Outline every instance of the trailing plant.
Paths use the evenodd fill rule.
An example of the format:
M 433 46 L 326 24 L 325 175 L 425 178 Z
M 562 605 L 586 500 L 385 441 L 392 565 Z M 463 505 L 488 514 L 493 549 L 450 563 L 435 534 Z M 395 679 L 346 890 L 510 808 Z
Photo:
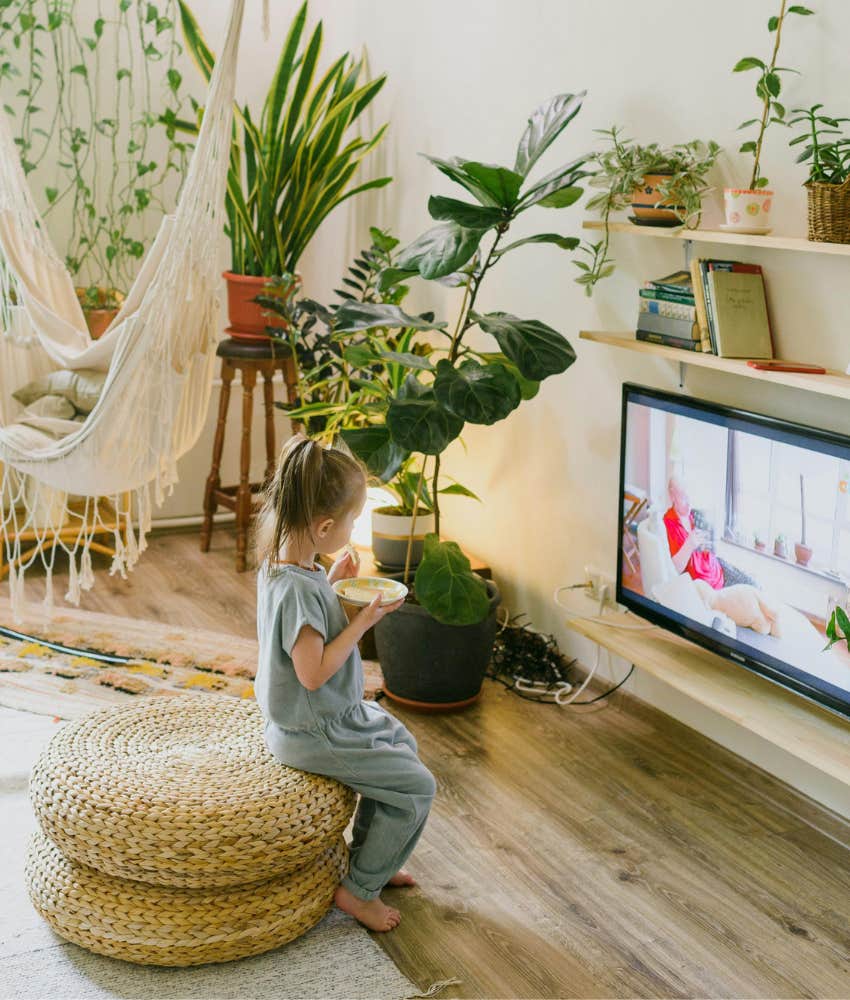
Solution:
M 611 213 L 624 210 L 633 202 L 635 189 L 641 187 L 647 175 L 660 174 L 667 175 L 658 185 L 660 198 L 655 207 L 663 207 L 673 212 L 685 226 L 696 227 L 699 222 L 703 197 L 711 190 L 706 178 L 720 151 L 719 145 L 712 140 L 705 142 L 699 140 L 663 147 L 656 143 L 641 145 L 622 137 L 620 128 L 614 125 L 611 129 L 595 130 L 609 142 L 608 148 L 593 154 L 587 161 L 594 169 L 588 185 L 600 191 L 587 201 L 587 209 L 600 212 L 604 223 L 604 235 L 601 241 L 584 243 L 580 249 L 590 259 L 573 261 L 582 273 L 576 279 L 590 296 L 597 282 L 614 272 L 614 262 L 608 255 L 609 243 L 609 218 Z
M 539 320 L 521 318 L 503 311 L 478 312 L 478 299 L 487 277 L 509 255 L 528 245 L 545 244 L 567 251 L 575 250 L 579 239 L 548 231 L 505 243 L 505 237 L 514 221 L 534 207 L 558 209 L 573 205 L 584 193 L 578 182 L 587 175 L 585 154 L 533 178 L 533 167 L 580 110 L 584 94 L 560 94 L 534 110 L 519 141 L 512 168 L 459 157 L 445 159 L 426 157 L 438 170 L 472 196 L 473 202 L 434 194 L 428 201 L 429 213 L 437 224 L 398 253 L 393 265 L 383 271 L 378 287 L 386 289 L 414 277 L 447 282 L 464 290 L 459 312 L 451 328 L 444 322 L 398 314 L 398 306 L 347 302 L 337 310 L 335 328 L 340 333 L 395 327 L 429 331 L 437 341 L 431 354 L 424 358 L 398 351 L 392 361 L 407 370 L 404 378 L 369 416 L 369 426 L 348 431 L 345 437 L 352 449 L 367 462 L 378 452 L 390 463 L 403 462 L 411 453 L 422 457 L 417 497 L 429 475 L 437 531 L 425 537 L 424 555 L 415 575 L 415 598 L 440 622 L 458 625 L 482 621 L 490 610 L 485 582 L 471 572 L 469 562 L 454 542 L 440 540 L 440 456 L 462 432 L 466 423 L 491 425 L 507 417 L 523 400 L 534 397 L 543 379 L 566 370 L 577 356 L 562 334 Z M 473 329 L 492 338 L 496 349 L 486 350 L 468 339 Z
M 10 117 L 24 172 L 29 176 L 39 209 L 49 226 L 66 234 L 66 266 L 84 287 L 80 297 L 97 301 L 100 309 L 121 304 L 115 290 L 127 290 L 149 242 L 148 220 L 171 211 L 184 175 L 190 146 L 168 126 L 163 144 L 157 121 L 172 122 L 185 113 L 187 100 L 177 62 L 182 50 L 175 36 L 176 0 L 115 0 L 108 13 L 83 13 L 84 5 L 56 0 L 2 0 L 0 7 L 0 83 L 3 87 L 5 112 Z
M 228 234 L 232 252 L 232 270 L 239 274 L 269 277 L 295 273 L 302 254 L 325 218 L 346 199 L 391 182 L 388 176 L 351 186 L 363 161 L 379 142 L 388 126 L 382 125 L 370 139 L 351 134 L 352 128 L 383 87 L 386 76 L 364 82 L 365 64 L 344 53 L 316 80 L 324 26 L 320 20 L 307 38 L 304 33 L 308 7 L 305 1 L 292 21 L 261 112 L 256 117 L 249 107 L 236 108 L 238 122 L 232 144 L 227 189 Z M 186 45 L 205 78 L 209 80 L 215 61 L 188 3 L 178 0 Z M 173 124 L 184 132 L 195 135 L 200 123 L 180 121 Z
M 807 143 L 797 157 L 796 163 L 808 163 L 808 183 L 842 184 L 850 173 L 850 138 L 845 136 L 841 126 L 848 122 L 850 118 L 835 118 L 822 113 L 823 104 L 816 104 L 807 109 L 793 109 L 792 114 L 799 116 L 788 121 L 789 126 L 805 125 L 805 130 L 790 141 L 791 146 Z
M 788 15 L 808 16 L 814 14 L 814 10 L 795 4 L 786 8 L 787 0 L 781 0 L 779 14 L 769 17 L 767 26 L 769 33 L 773 35 L 771 55 L 768 64 L 756 57 L 748 56 L 738 61 L 733 68 L 733 72 L 756 71 L 758 75 L 755 91 L 761 105 L 761 116 L 743 122 L 738 129 L 756 126 L 756 139 L 743 142 L 738 151 L 753 155 L 753 167 L 749 188 L 755 190 L 766 187 L 770 181 L 761 172 L 761 158 L 764 136 L 770 124 L 786 125 L 786 108 L 779 101 L 781 90 L 781 73 L 799 72 L 790 68 L 777 66 L 783 26 Z

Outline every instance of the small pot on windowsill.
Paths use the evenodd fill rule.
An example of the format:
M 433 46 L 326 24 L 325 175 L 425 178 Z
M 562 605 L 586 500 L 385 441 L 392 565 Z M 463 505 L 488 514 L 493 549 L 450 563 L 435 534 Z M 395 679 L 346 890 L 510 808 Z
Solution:
M 804 567 L 807 566 L 812 556 L 813 552 L 812 548 L 800 542 L 796 542 L 794 547 L 795 553 L 795 559 L 797 564 Z
M 631 207 L 634 214 L 629 218 L 635 225 L 665 227 L 675 227 L 683 225 L 684 209 L 664 201 L 660 186 L 670 174 L 655 173 L 645 175 L 642 184 L 633 190 Z
M 784 539 L 780 538 L 776 538 L 774 544 L 774 556 L 783 559 L 787 559 L 788 555 L 786 544 Z
M 754 543 L 754 547 L 755 551 L 760 552 L 765 552 L 766 548 L 766 543 L 761 540 L 756 540 Z

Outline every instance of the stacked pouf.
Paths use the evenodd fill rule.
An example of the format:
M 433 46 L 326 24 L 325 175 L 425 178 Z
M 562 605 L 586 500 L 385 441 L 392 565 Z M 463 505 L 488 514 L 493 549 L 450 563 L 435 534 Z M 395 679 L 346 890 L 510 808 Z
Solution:
M 97 712 L 67 725 L 54 736 L 33 769 L 29 791 L 40 828 L 31 841 L 26 868 L 28 889 L 34 906 L 60 936 L 92 951 L 138 963 L 175 966 L 227 961 L 276 948 L 311 929 L 332 906 L 334 890 L 347 869 L 347 849 L 342 835 L 354 810 L 354 792 L 334 780 L 288 768 L 275 761 L 264 744 L 262 719 L 255 703 L 217 694 L 151 698 Z

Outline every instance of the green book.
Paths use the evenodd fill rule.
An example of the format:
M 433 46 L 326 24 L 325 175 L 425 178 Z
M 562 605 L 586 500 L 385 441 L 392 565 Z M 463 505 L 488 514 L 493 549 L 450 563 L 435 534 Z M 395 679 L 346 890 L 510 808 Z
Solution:
M 763 278 L 761 274 L 722 270 L 708 270 L 708 281 L 717 354 L 722 357 L 739 358 L 770 359 L 773 355 Z

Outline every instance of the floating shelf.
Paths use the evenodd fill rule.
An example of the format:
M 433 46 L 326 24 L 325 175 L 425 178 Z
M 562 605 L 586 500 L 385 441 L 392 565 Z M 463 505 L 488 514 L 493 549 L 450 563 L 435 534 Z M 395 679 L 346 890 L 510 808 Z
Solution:
M 610 222 L 609 232 L 627 232 L 634 236 L 732 245 L 766 249 L 798 251 L 850 257 L 850 244 L 842 244 L 814 241 L 801 237 L 763 236 L 731 233 L 720 230 L 687 229 L 683 227 L 669 228 L 642 226 L 626 222 Z M 587 220 L 583 222 L 583 229 L 594 230 L 604 230 L 604 222 Z
M 566 623 L 570 628 L 723 716 L 842 783 L 850 788 L 850 722 L 718 655 L 660 628 L 628 631 L 588 619 L 568 619 Z M 642 621 L 634 615 L 612 614 L 611 621 L 633 625 Z
M 770 384 L 783 385 L 837 398 L 850 399 L 850 376 L 838 371 L 830 370 L 824 375 L 788 372 L 770 372 L 748 367 L 746 359 L 723 358 L 712 354 L 685 350 L 637 340 L 631 332 L 616 333 L 581 331 L 579 335 L 581 339 L 658 357 L 684 365 L 702 367 L 737 375 Z

